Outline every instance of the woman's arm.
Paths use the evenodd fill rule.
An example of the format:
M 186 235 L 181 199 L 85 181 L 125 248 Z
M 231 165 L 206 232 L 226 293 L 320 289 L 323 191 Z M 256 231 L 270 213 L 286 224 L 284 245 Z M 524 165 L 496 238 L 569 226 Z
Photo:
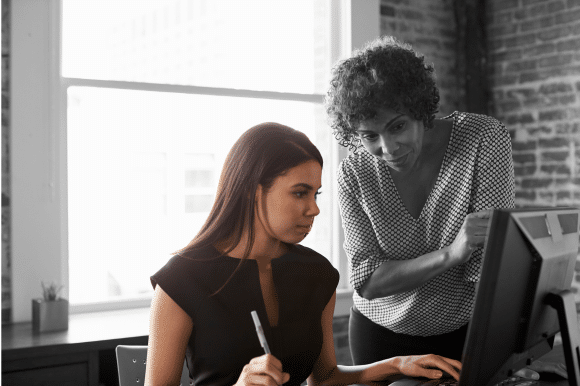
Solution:
M 475 247 L 483 246 L 490 212 L 473 213 L 467 216 L 460 231 L 455 240 L 450 246 L 409 260 L 386 260 L 382 254 L 372 225 L 360 202 L 352 173 L 343 162 L 337 176 L 339 203 L 345 236 L 345 242 L 344 247 L 349 260 L 350 276 L 350 282 L 356 292 L 361 296 L 368 300 L 392 295 L 417 288 L 454 266 L 461 264 L 469 260 L 472 251 Z
M 150 310 L 150 322 L 145 385 L 150 386 L 179 384 L 180 377 L 182 372 L 187 344 L 193 328 L 193 322 L 189 316 L 158 284 L 154 293 Z
M 414 289 L 455 266 L 469 261 L 472 251 L 484 245 L 487 230 L 491 214 L 491 210 L 468 214 L 453 243 L 447 247 L 420 256 L 414 259 L 406 260 L 392 260 L 384 262 L 375 270 L 361 287 L 360 295 L 369 300 L 396 294 Z
M 418 356 L 396 357 L 366 365 L 352 366 L 337 366 L 335 354 L 332 325 L 336 296 L 336 291 L 323 311 L 321 321 L 322 325 L 323 341 L 321 353 L 314 366 L 312 374 L 308 377 L 308 385 L 335 385 L 364 384 L 371 385 L 390 376 L 402 374 L 413 377 L 438 378 L 442 376 L 442 370 L 448 373 L 458 380 L 461 363 L 457 361 L 435 355 L 424 355 Z

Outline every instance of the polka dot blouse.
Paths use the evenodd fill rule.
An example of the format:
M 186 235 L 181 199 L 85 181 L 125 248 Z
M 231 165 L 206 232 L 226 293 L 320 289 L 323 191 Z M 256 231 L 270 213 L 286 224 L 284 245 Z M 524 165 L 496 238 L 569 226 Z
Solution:
M 344 247 L 348 256 L 350 282 L 354 289 L 353 300 L 358 310 L 372 321 L 397 333 L 419 336 L 432 336 L 454 331 L 469 322 L 474 305 L 475 287 L 481 272 L 482 248 L 475 250 L 468 262 L 454 267 L 419 287 L 410 291 L 371 300 L 363 299 L 358 291 L 376 268 L 386 261 L 411 259 L 452 244 L 467 214 L 491 208 L 514 208 L 514 176 L 510 137 L 504 125 L 494 118 L 482 115 L 455 112 L 442 119 L 453 119 L 453 128 L 438 177 L 418 219 L 412 217 L 400 199 L 386 163 L 362 149 L 347 156 L 338 169 L 338 185 L 339 203 L 345 235 Z

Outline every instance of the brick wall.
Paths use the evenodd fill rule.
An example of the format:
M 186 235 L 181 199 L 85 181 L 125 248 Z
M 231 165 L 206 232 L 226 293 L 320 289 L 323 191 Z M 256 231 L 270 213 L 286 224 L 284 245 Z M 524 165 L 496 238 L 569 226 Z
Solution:
M 488 63 L 491 92 L 490 113 L 505 123 L 511 133 L 516 180 L 516 205 L 521 207 L 530 206 L 571 206 L 580 207 L 580 0 L 488 0 L 486 6 L 488 45 Z M 574 285 L 578 312 L 580 312 L 580 257 Z
M 1 121 L 2 127 L 1 133 L 2 137 L 2 210 L 1 214 L 2 222 L 1 232 L 2 246 L 2 323 L 10 322 L 11 301 L 10 248 L 10 232 L 9 223 L 10 219 L 9 192 L 10 187 L 9 162 L 9 39 L 10 35 L 9 30 L 9 0 L 2 0 L 2 70 L 2 89 L 1 93 L 2 103 Z
M 441 99 L 440 106 L 440 116 L 446 115 L 456 110 L 464 112 L 464 83 L 459 74 L 463 73 L 459 67 L 456 31 L 456 23 L 453 4 L 453 0 L 382 0 L 380 5 L 381 25 L 380 30 L 382 34 L 392 35 L 412 45 L 416 50 L 424 55 L 426 62 L 434 64 Z

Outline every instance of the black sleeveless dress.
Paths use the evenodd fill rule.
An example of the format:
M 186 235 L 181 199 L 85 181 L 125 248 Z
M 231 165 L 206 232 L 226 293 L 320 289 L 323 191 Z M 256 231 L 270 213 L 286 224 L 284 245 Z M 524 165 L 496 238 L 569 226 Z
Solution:
M 272 260 L 272 272 L 279 303 L 278 325 L 274 328 L 269 325 L 258 275 L 258 268 L 256 260 L 246 260 L 225 287 L 216 296 L 210 296 L 222 286 L 240 263 L 239 259 L 223 256 L 213 247 L 202 248 L 185 256 L 174 255 L 151 279 L 154 289 L 157 284 L 192 318 L 193 328 L 186 352 L 186 357 L 191 376 L 196 386 L 209 385 L 231 385 L 236 382 L 244 366 L 253 358 L 263 355 L 264 351 L 260 344 L 250 312 L 255 310 L 260 318 L 271 353 L 282 362 L 283 371 L 290 374 L 290 381 L 284 385 L 300 385 L 311 373 L 315 362 L 320 355 L 322 344 L 321 314 L 336 289 L 340 274 L 325 257 L 310 249 L 299 245 L 293 245 L 287 254 Z

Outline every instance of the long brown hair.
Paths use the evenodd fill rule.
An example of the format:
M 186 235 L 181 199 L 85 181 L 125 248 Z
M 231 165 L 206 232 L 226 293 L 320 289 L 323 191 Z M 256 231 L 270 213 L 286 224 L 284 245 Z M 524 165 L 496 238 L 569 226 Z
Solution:
M 264 192 L 268 192 L 275 179 L 290 169 L 311 160 L 317 161 L 322 166 L 324 162 L 319 151 L 304 133 L 277 123 L 268 122 L 257 125 L 247 130 L 235 143 L 227 156 L 221 173 L 214 203 L 208 217 L 198 233 L 187 246 L 175 253 L 187 257 L 193 257 L 195 250 L 227 241 L 228 245 L 223 254 L 227 254 L 237 246 L 241 240 L 244 230 L 248 231 L 249 238 L 242 259 L 230 277 L 216 293 L 225 286 L 250 254 L 255 238 L 254 230 L 255 214 L 255 195 L 259 184 Z

